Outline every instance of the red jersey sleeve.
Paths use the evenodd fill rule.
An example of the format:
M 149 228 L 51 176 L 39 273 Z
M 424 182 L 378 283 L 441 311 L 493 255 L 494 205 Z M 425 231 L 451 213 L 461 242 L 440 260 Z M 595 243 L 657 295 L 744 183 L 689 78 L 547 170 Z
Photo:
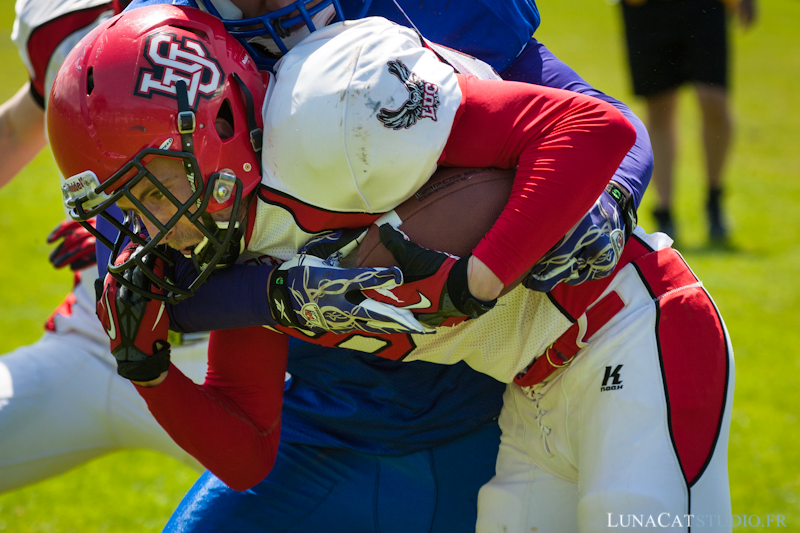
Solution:
M 463 95 L 462 104 L 439 164 L 443 166 L 517 168 L 511 196 L 501 216 L 472 253 L 482 261 L 508 286 L 533 265 L 584 216 L 600 195 L 636 139 L 635 129 L 616 108 L 596 98 L 566 91 L 524 83 L 480 79 L 458 75 Z
M 288 348 L 288 337 L 262 327 L 212 331 L 209 344 L 209 367 L 204 385 L 196 385 L 172 364 L 164 382 L 153 388 L 136 387 L 155 418 L 178 444 L 230 487 L 236 490 L 246 490 L 261 481 L 270 472 L 276 457 L 280 435 L 280 422 Z

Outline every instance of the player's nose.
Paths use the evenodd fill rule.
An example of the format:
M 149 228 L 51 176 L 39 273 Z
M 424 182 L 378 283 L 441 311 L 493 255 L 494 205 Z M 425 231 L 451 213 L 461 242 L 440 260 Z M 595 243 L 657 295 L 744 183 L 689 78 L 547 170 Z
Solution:
M 155 223 L 147 217 L 142 216 L 144 217 L 140 217 L 149 236 L 153 239 L 159 232 L 159 231 Z M 163 224 L 160 219 L 157 220 Z

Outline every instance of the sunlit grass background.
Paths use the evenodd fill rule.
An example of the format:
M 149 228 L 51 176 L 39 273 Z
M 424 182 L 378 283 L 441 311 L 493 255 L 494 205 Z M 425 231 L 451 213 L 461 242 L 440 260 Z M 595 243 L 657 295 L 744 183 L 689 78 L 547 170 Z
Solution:
M 800 426 L 798 422 L 800 347 L 800 230 L 800 50 L 800 1 L 773 0 L 761 4 L 759 23 L 749 32 L 733 31 L 733 103 L 737 118 L 737 136 L 728 175 L 728 207 L 734 223 L 733 249 L 708 248 L 703 210 L 704 195 L 698 109 L 692 93 L 688 90 L 681 96 L 681 137 L 677 190 L 677 220 L 682 240 L 679 247 L 716 300 L 730 330 L 736 354 L 736 393 L 730 444 L 730 472 L 734 514 L 784 515 L 789 531 L 800 531 Z M 150 452 L 132 451 L 113 454 L 53 479 L 0 496 L 0 531 L 85 532 L 159 531 L 197 474 L 176 462 Z M 56 169 L 47 150 L 0 194 L 0 354 L 33 342 L 42 334 L 42 323 L 70 288 L 71 275 L 50 268 L 45 235 L 62 219 Z M 536 36 L 597 88 L 628 101 L 642 117 L 643 105 L 631 96 L 624 54 L 619 7 L 597 0 L 540 0 L 543 23 Z M 26 80 L 26 73 L 9 38 L 13 17 L 12 1 L 6 0 L 0 8 L 0 63 L 4 74 L 0 86 L 0 102 L 13 94 Z M 646 196 L 639 216 L 644 227 L 652 230 L 651 199 Z

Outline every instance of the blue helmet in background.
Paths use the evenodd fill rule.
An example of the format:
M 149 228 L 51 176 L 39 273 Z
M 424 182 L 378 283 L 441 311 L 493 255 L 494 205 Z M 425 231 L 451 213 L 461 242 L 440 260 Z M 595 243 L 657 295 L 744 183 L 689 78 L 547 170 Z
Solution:
M 189 5 L 200 8 L 221 19 L 228 32 L 239 40 L 261 70 L 272 70 L 277 61 L 293 47 L 312 32 L 331 23 L 343 21 L 347 18 L 353 19 L 363 18 L 370 6 L 372 0 L 358 0 L 358 9 L 348 11 L 352 15 L 347 17 L 339 0 L 323 0 L 311 7 L 316 0 L 296 0 L 283 8 L 258 17 L 236 19 L 228 18 L 230 14 L 221 12 L 210 0 L 189 0 Z

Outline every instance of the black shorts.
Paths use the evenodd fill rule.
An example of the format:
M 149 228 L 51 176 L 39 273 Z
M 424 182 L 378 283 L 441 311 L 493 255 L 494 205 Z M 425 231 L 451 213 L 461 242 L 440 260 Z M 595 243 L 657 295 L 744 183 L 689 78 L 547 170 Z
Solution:
M 700 82 L 728 88 L 728 57 L 727 16 L 724 5 L 719 0 L 648 0 L 644 5 L 633 7 L 623 2 L 623 16 L 627 42 L 628 56 L 633 82 L 634 93 L 641 96 L 650 96 L 675 88 L 687 82 Z

